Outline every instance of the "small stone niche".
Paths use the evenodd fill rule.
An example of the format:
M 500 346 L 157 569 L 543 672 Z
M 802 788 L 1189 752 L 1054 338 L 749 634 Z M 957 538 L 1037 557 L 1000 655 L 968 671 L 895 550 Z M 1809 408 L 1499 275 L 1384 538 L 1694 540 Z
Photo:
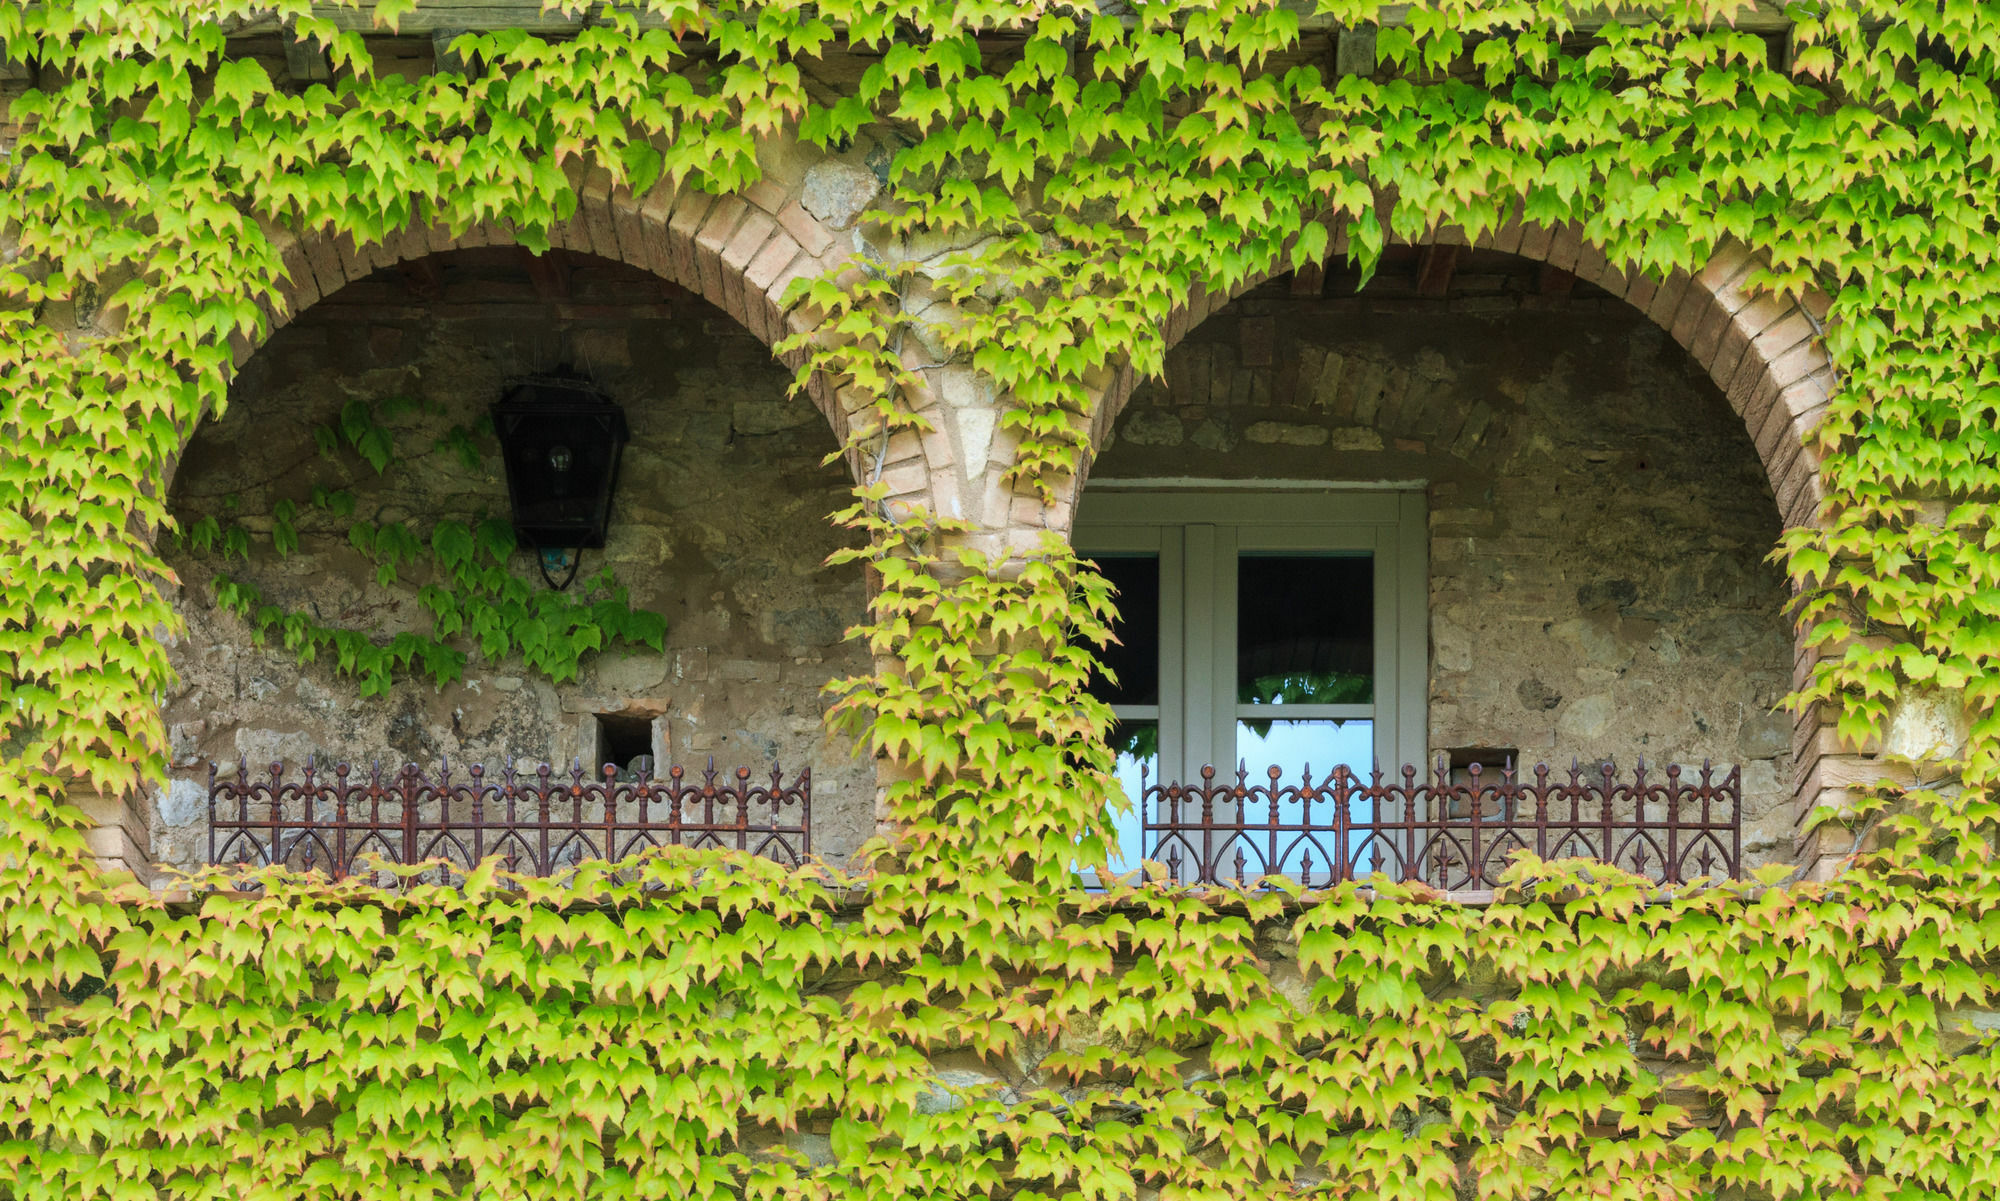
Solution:
M 668 760 L 667 725 L 664 715 L 652 706 L 635 706 L 628 708 L 591 714 L 585 723 L 584 740 L 593 777 L 600 777 L 605 764 L 616 765 L 619 779 L 637 779 L 643 769 L 655 777 L 665 772 Z
M 1487 746 L 1450 747 L 1444 751 L 1450 775 L 1449 782 L 1455 787 L 1470 787 L 1473 783 L 1472 766 L 1477 764 L 1480 769 L 1478 778 L 1481 789 L 1490 788 L 1501 783 L 1508 768 L 1514 768 L 1518 781 L 1520 765 L 1518 748 Z M 1467 820 L 1472 816 L 1471 802 L 1455 797 L 1450 804 L 1450 817 L 1455 820 Z M 1500 816 L 1498 801 L 1489 798 L 1481 818 Z

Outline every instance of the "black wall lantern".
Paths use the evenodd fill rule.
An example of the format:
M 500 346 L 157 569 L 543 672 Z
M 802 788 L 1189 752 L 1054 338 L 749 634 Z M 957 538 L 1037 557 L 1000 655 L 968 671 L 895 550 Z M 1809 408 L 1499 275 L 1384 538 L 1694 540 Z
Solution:
M 622 410 L 605 392 L 581 377 L 560 374 L 532 378 L 514 385 L 492 409 L 494 427 L 504 459 L 516 536 L 522 545 L 541 551 L 544 573 L 567 557 L 572 579 L 576 570 L 573 550 L 604 547 L 611 502 L 628 429 Z

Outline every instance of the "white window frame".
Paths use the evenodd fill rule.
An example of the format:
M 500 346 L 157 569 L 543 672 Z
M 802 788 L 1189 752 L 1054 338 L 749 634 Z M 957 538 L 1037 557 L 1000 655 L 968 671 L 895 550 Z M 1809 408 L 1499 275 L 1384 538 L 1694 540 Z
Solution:
M 1242 718 L 1365 718 L 1373 721 L 1374 752 L 1384 771 L 1393 776 L 1404 763 L 1422 766 L 1427 756 L 1428 634 L 1428 544 L 1425 495 L 1417 489 L 1295 489 L 1264 493 L 1245 492 L 1241 482 L 1192 482 L 1171 489 L 1106 487 L 1100 480 L 1080 500 L 1073 543 L 1083 557 L 1121 553 L 1158 554 L 1161 566 L 1159 705 L 1113 707 L 1120 720 L 1152 719 L 1160 722 L 1161 776 L 1195 782 L 1203 765 L 1213 763 L 1221 774 L 1234 770 L 1236 724 Z M 1363 705 L 1246 705 L 1235 702 L 1237 556 L 1245 552 L 1368 552 L 1374 561 L 1374 703 Z M 1280 764 L 1290 775 L 1304 765 Z M 1254 775 L 1268 765 L 1249 764 Z M 1351 764 L 1365 774 L 1370 764 Z

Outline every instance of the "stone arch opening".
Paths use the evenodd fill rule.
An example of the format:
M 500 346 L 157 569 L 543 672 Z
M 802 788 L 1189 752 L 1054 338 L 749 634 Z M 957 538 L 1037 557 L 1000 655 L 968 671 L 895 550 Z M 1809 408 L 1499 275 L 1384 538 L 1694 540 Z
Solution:
M 1817 416 L 1829 377 L 1810 314 L 1742 292 L 1754 262 L 1744 253 L 1660 286 L 1613 275 L 1598 256 L 1503 238 L 1503 244 L 1392 247 L 1368 289 L 1338 269 L 1271 278 L 1227 296 L 1199 296 L 1174 318 L 1163 379 L 1114 382 L 1099 413 L 1090 488 L 1078 496 L 1080 547 L 1093 552 L 1092 498 L 1201 480 L 1223 498 L 1267 487 L 1275 497 L 1308 495 L 1310 482 L 1369 486 L 1421 497 L 1425 565 L 1420 661 L 1409 684 L 1424 694 L 1398 744 L 1424 755 L 1514 752 L 1523 761 L 1615 758 L 1699 764 L 1705 758 L 1745 767 L 1745 846 L 1751 863 L 1794 857 L 1796 803 L 1818 766 L 1818 722 L 1773 708 L 1794 683 L 1795 645 L 1783 572 L 1765 560 L 1782 523 L 1811 520 L 1818 501 L 1816 470 L 1798 435 Z
M 852 540 L 825 519 L 847 503 L 851 480 L 820 410 L 791 394 L 792 373 L 771 355 L 766 334 L 651 268 L 559 246 L 539 257 L 499 238 L 380 263 L 348 255 L 333 280 L 356 277 L 315 295 L 239 363 L 226 412 L 203 422 L 184 450 L 169 497 L 184 530 L 208 518 L 218 532 L 242 527 L 250 554 L 234 561 L 184 545 L 168 549 L 188 630 L 171 651 L 180 680 L 164 707 L 173 745 L 173 778 L 151 813 L 153 857 L 180 867 L 201 861 L 208 849 L 207 763 L 335 761 L 419 765 L 594 760 L 605 747 L 649 738 L 658 756 L 699 773 L 711 755 L 721 769 L 812 771 L 812 851 L 840 861 L 874 831 L 874 769 L 823 728 L 818 690 L 828 679 L 866 671 L 865 654 L 843 640 L 866 606 L 861 570 L 823 568 L 828 553 Z M 376 576 L 382 557 L 349 543 L 353 528 L 402 526 L 421 549 L 434 522 L 506 518 L 509 503 L 495 444 L 479 420 L 511 380 L 565 366 L 585 374 L 622 404 L 631 427 L 605 550 L 583 552 L 582 581 L 608 567 L 637 608 L 665 618 L 666 652 L 627 646 L 587 655 L 575 680 L 552 681 L 511 651 L 493 658 L 472 651 L 461 678 L 437 686 L 413 670 L 365 704 L 328 651 L 302 665 L 275 630 L 257 646 L 252 623 L 216 603 L 224 576 L 255 586 L 264 602 L 382 643 L 437 630 L 423 595 L 435 567 L 421 553 L 386 582 Z M 345 411 L 358 403 L 392 443 L 394 462 L 378 472 L 340 426 Z M 272 515 L 281 502 L 295 512 L 296 549 L 279 554 Z M 533 595 L 546 586 L 517 561 L 510 570 Z
M 1449 228 L 1432 241 L 1402 247 L 1403 251 L 1447 264 L 1429 267 L 1432 281 L 1451 279 L 1460 251 L 1487 251 L 1522 258 L 1587 284 L 1643 314 L 1681 344 L 1727 398 L 1756 447 L 1787 527 L 1812 522 L 1822 499 L 1818 459 L 1804 439 L 1825 412 L 1835 375 L 1818 333 L 1829 303 L 1814 294 L 1799 301 L 1751 291 L 1749 281 L 1761 259 L 1741 243 L 1724 246 L 1697 272 L 1676 271 L 1663 280 L 1618 269 L 1573 226 L 1558 229 L 1515 222 L 1474 239 Z M 1168 317 L 1164 332 L 1168 349 L 1235 298 L 1278 277 L 1324 279 L 1326 267 L 1299 273 L 1279 272 L 1249 280 L 1233 291 L 1198 289 Z M 1112 377 L 1093 408 L 1093 447 L 1100 444 L 1139 381 L 1129 367 Z M 1345 247 L 1345 234 L 1334 235 L 1335 263 Z
M 804 208 L 805 172 L 795 167 L 736 194 L 716 196 L 691 188 L 658 187 L 642 198 L 611 185 L 608 175 L 598 171 L 583 183 L 573 217 L 547 231 L 551 248 L 618 262 L 649 273 L 713 304 L 768 347 L 814 327 L 811 312 L 786 295 L 794 282 L 837 271 L 849 255 L 850 239 Z M 412 225 L 380 241 L 358 242 L 350 236 L 317 231 L 301 236 L 284 229 L 268 229 L 289 281 L 280 293 L 263 299 L 271 336 L 326 297 L 377 272 L 453 251 L 518 245 L 517 232 L 504 222 L 488 221 L 455 233 L 442 225 Z M 806 381 L 805 392 L 842 445 L 847 439 L 851 414 L 867 402 L 815 375 Z M 260 345 L 240 336 L 233 342 L 232 366 L 239 370 Z M 803 352 L 774 353 L 781 364 L 796 371 L 804 361 Z M 162 488 L 170 491 L 179 461 L 166 465 Z M 849 455 L 850 470 L 859 471 L 859 458 Z

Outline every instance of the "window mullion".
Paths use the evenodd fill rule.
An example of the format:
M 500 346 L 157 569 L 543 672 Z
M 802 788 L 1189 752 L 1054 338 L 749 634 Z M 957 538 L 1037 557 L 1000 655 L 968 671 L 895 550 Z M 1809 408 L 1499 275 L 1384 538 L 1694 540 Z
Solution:
M 1216 762 L 1215 728 L 1218 690 L 1221 686 L 1217 658 L 1217 527 L 1209 524 L 1190 524 L 1183 527 L 1184 666 L 1183 721 L 1180 762 L 1177 766 L 1183 780 L 1196 780 L 1203 765 Z
M 1214 526 L 1213 559 L 1207 576 L 1213 591 L 1213 625 L 1210 642 L 1213 659 L 1209 710 L 1207 716 L 1208 748 L 1203 762 L 1214 764 L 1221 776 L 1233 772 L 1237 764 L 1236 725 L 1238 630 L 1238 559 L 1240 543 L 1240 528 L 1234 524 Z
M 1184 530 L 1170 526 L 1160 530 L 1161 599 L 1159 612 L 1160 632 L 1160 700 L 1159 713 L 1160 757 L 1158 768 L 1162 780 L 1182 780 L 1187 746 L 1186 699 L 1189 694 L 1186 677 L 1186 560 Z
M 1398 595 L 1390 613 L 1394 630 L 1395 656 L 1377 669 L 1377 676 L 1392 678 L 1396 690 L 1394 707 L 1383 706 L 1381 724 L 1391 727 L 1395 744 L 1385 764 L 1396 770 L 1408 762 L 1423 770 L 1428 753 L 1429 632 L 1428 627 L 1429 576 L 1428 563 L 1428 525 L 1425 494 L 1409 492 L 1398 497 L 1399 523 L 1381 542 L 1390 557 L 1381 574 L 1395 577 Z

